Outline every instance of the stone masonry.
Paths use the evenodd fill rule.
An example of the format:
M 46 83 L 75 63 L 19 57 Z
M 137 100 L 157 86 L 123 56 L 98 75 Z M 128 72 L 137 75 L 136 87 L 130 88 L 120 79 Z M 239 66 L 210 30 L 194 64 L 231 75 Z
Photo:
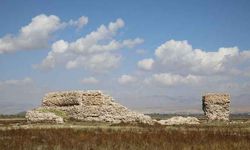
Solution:
M 26 117 L 29 122 L 48 122 L 61 123 L 66 120 L 71 119 L 82 121 L 92 121 L 103 122 L 118 123 L 122 122 L 127 123 L 131 123 L 135 122 L 140 123 L 153 124 L 153 120 L 149 116 L 139 113 L 132 111 L 121 105 L 115 102 L 111 96 L 105 94 L 100 91 L 93 91 L 74 91 L 54 92 L 46 94 L 42 101 L 42 106 L 27 112 Z M 48 115 L 52 114 L 53 116 Z
M 226 121 L 230 120 L 229 119 L 230 110 L 229 112 L 230 102 L 230 95 L 226 93 L 208 93 L 202 96 L 202 106 L 205 115 L 209 121 L 216 120 L 221 120 Z

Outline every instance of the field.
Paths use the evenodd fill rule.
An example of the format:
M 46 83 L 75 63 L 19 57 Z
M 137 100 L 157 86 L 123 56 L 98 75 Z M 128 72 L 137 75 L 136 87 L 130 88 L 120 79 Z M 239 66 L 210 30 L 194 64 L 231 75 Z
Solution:
M 103 123 L 71 122 L 61 125 L 39 124 L 27 124 L 24 118 L 8 118 L 0 119 L 0 149 L 7 150 L 23 149 L 32 150 L 30 149 L 67 150 L 71 149 L 106 150 L 114 149 L 123 150 L 142 150 L 140 149 L 157 150 L 167 149 L 174 150 L 190 150 L 194 149 L 209 150 L 221 149 L 226 150 L 233 150 L 237 149 L 244 150 L 250 149 L 250 124 L 247 117 L 240 118 L 234 117 L 235 122 L 230 124 L 222 123 L 205 123 L 203 120 L 201 125 L 164 126 L 158 125 L 150 126 L 141 124 L 135 125 L 123 124 L 115 125 L 105 124 Z M 160 118 L 166 118 L 170 116 L 160 116 Z M 160 115 L 152 115 L 156 118 Z

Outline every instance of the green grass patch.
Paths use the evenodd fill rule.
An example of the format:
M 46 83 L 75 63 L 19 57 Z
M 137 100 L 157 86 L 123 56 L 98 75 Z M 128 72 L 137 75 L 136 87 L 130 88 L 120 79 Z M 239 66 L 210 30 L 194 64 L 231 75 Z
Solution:
M 53 113 L 58 116 L 62 117 L 64 119 L 69 119 L 69 118 L 66 112 L 65 112 L 61 110 L 50 108 L 44 108 L 37 110 L 40 112 L 47 113 L 48 112 Z

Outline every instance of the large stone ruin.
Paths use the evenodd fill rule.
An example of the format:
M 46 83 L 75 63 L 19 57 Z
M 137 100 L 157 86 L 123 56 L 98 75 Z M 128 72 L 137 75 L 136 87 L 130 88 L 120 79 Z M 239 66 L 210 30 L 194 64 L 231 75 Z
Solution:
M 121 105 L 115 102 L 113 98 L 105 94 L 100 91 L 67 91 L 63 92 L 55 92 L 46 94 L 42 101 L 42 106 L 27 112 L 26 117 L 29 122 L 45 122 L 58 123 L 62 123 L 66 120 L 71 119 L 81 121 L 93 121 L 102 122 L 119 123 L 123 122 L 126 123 L 135 123 L 133 122 L 141 123 L 152 124 L 153 120 L 150 117 L 143 114 L 132 111 Z
M 208 120 L 219 120 L 228 121 L 229 119 L 229 115 L 230 99 L 230 95 L 225 93 L 208 93 L 204 95 L 203 94 L 202 101 L 203 109 L 204 113 Z

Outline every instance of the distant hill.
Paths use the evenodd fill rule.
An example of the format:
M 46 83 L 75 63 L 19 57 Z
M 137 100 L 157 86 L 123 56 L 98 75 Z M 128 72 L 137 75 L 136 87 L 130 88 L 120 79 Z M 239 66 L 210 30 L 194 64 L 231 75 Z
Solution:
M 16 114 L 7 114 L 9 115 L 5 114 L 0 114 L 0 118 L 24 118 L 26 113 L 26 111 L 21 111 L 23 112 L 20 112 Z

